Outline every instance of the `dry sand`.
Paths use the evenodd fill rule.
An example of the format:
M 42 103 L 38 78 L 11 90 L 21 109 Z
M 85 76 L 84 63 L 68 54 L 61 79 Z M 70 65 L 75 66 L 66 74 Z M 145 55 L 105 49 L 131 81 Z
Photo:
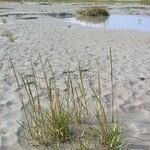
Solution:
M 19 72 L 23 75 L 30 75 L 31 71 L 29 59 L 31 57 L 38 73 L 39 80 L 42 81 L 41 69 L 38 54 L 38 50 L 41 54 L 44 61 L 47 57 L 51 61 L 54 70 L 58 73 L 59 77 L 63 76 L 63 71 L 66 71 L 69 62 L 76 75 L 77 58 L 83 62 L 84 68 L 88 70 L 84 74 L 84 78 L 89 80 L 94 77 L 95 79 L 95 75 L 90 72 L 95 72 L 99 69 L 101 70 L 101 74 L 103 89 L 103 93 L 105 100 L 109 105 L 110 101 L 110 81 L 109 58 L 109 49 L 111 46 L 113 58 L 114 78 L 115 85 L 116 107 L 119 112 L 126 121 L 132 132 L 130 142 L 131 140 L 131 145 L 130 150 L 150 150 L 150 32 L 144 32 L 133 30 L 113 30 L 77 26 L 72 24 L 70 29 L 69 27 L 70 24 L 63 21 L 63 19 L 54 18 L 47 16 L 36 15 L 39 19 L 24 20 L 26 19 L 16 19 L 12 16 L 6 17 L 7 21 L 6 26 L 0 21 L 0 33 L 2 33 L 5 28 L 9 29 L 14 33 L 15 43 L 10 43 L 6 37 L 0 36 L 0 150 L 8 150 L 37 149 L 33 147 L 25 147 L 19 144 L 17 135 L 15 134 L 18 130 L 19 126 L 16 120 L 21 121 L 24 119 L 21 110 L 21 106 L 16 92 L 17 88 L 11 66 L 8 60 L 8 56 L 11 56 L 16 67 L 17 72 Z M 64 4 L 42 5 L 31 3 L 18 4 L 12 3 L 0 3 L 0 15 L 8 13 L 10 14 L 24 12 L 64 12 L 68 11 L 74 13 L 77 8 L 88 6 L 83 4 Z M 123 8 L 125 9 L 121 12 L 125 14 L 127 11 L 124 6 L 131 7 L 130 11 L 142 14 L 149 14 L 149 6 L 127 4 L 122 6 L 121 4 L 112 5 L 105 4 L 105 6 L 113 8 Z M 111 9 L 111 13 L 122 13 L 117 9 Z M 133 5 L 137 9 L 132 9 Z M 43 86 L 41 81 L 40 87 Z M 146 9 L 142 9 L 143 6 Z

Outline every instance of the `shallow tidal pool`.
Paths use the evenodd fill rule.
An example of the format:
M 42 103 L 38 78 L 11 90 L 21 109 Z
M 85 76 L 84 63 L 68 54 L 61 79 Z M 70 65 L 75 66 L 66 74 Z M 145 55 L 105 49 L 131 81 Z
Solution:
M 65 22 L 72 23 L 70 24 L 75 24 L 86 27 L 86 26 L 102 28 L 111 29 L 131 29 L 143 31 L 147 31 L 150 32 L 150 16 L 142 15 L 111 15 L 108 17 L 81 17 L 83 18 L 79 17 L 69 18 L 65 19 Z

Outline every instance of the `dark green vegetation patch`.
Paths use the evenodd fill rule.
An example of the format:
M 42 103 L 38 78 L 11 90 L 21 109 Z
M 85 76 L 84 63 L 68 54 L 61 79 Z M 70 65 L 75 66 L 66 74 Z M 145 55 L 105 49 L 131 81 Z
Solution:
M 105 16 L 109 16 L 109 12 L 105 9 L 100 7 L 90 7 L 88 8 L 79 10 L 75 13 L 78 15 L 85 16 L 89 16 L 92 17 L 90 16 L 94 17 Z

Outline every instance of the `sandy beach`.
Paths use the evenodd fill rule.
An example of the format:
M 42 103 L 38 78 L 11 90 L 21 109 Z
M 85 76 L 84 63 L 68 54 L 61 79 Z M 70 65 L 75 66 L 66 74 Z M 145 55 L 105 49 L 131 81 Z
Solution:
M 27 147 L 20 143 L 17 134 L 20 125 L 15 120 L 22 121 L 23 119 L 23 115 L 21 109 L 21 105 L 17 95 L 17 87 L 13 73 L 13 71 L 9 61 L 9 55 L 12 58 L 17 71 L 22 75 L 31 75 L 30 58 L 31 58 L 38 74 L 37 78 L 39 79 L 41 89 L 43 86 L 41 67 L 39 60 L 39 51 L 45 64 L 46 58 L 51 61 L 53 67 L 59 78 L 63 77 L 64 73 L 70 64 L 72 72 L 77 73 L 77 58 L 82 62 L 85 69 L 84 77 L 87 81 L 97 77 L 95 76 L 98 69 L 101 73 L 103 95 L 106 102 L 110 103 L 110 77 L 109 54 L 109 50 L 111 47 L 113 59 L 115 98 L 116 108 L 121 115 L 122 119 L 125 119 L 127 124 L 132 132 L 130 139 L 130 146 L 129 150 L 150 150 L 150 32 L 146 32 L 128 29 L 108 29 L 88 27 L 84 27 L 66 22 L 65 19 L 53 17 L 46 15 L 42 15 L 51 12 L 59 13 L 62 12 L 68 12 L 74 15 L 76 10 L 82 7 L 86 7 L 93 4 L 60 4 L 42 5 L 37 3 L 27 2 L 22 4 L 12 3 L 0 3 L 0 17 L 6 19 L 8 23 L 4 24 L 0 18 L 0 34 L 6 29 L 10 29 L 14 36 L 14 43 L 9 42 L 7 37 L 0 36 L 0 150 L 22 150 L 29 149 L 33 150 L 38 148 L 31 146 Z M 120 4 L 104 4 L 102 5 L 109 9 L 111 14 L 128 14 L 126 13 L 145 15 L 150 15 L 150 6 L 146 5 L 132 4 L 127 4 L 123 6 Z M 16 15 L 16 14 L 26 13 L 26 15 Z M 41 150 L 47 148 L 40 147 Z M 25 17 L 29 17 L 30 19 L 26 19 Z M 31 17 L 36 17 L 31 19 Z

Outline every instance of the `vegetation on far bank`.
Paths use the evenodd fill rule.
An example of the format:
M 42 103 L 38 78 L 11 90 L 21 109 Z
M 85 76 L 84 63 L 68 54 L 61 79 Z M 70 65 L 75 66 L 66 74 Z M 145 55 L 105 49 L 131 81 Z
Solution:
M 0 0 L 0 2 L 23 2 L 23 0 Z
M 52 2 L 56 3 L 54 2 L 58 3 L 56 2 L 61 3 L 77 3 L 88 2 L 92 3 L 93 1 L 93 3 L 106 2 L 112 2 L 127 3 L 137 3 L 146 4 L 150 4 L 150 0 L 31 0 L 33 3 L 33 1 L 36 2 Z M 25 1 L 27 0 L 0 0 L 0 2 L 20 2 Z
M 56 2 L 60 3 L 58 2 L 62 3 L 60 2 L 65 3 L 80 3 L 84 2 L 87 3 L 85 2 L 94 3 L 107 2 L 111 2 L 126 3 L 137 3 L 146 4 L 150 4 L 150 0 L 34 0 L 32 1 L 39 2 Z

